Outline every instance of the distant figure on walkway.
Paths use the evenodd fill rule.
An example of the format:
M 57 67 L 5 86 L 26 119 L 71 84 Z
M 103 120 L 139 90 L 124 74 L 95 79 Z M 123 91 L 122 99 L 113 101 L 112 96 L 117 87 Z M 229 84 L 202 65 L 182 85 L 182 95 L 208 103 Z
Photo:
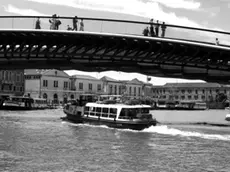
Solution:
M 219 45 L 219 41 L 217 37 L 216 39 L 216 43 L 214 44 Z
M 151 37 L 154 37 L 155 36 L 153 23 L 153 19 L 151 19 L 150 22 L 150 33 L 149 33 Z
M 35 24 L 35 29 L 41 29 L 40 22 L 40 18 L 38 17 Z
M 55 24 L 55 30 L 59 30 L 59 26 L 61 25 L 61 21 L 59 20 L 58 16 L 57 16 Z
M 76 15 L 73 19 L 73 30 L 77 31 L 77 29 L 78 17 Z
M 164 21 L 161 26 L 162 32 L 161 37 L 165 37 L 166 26 Z
M 80 31 L 84 31 L 84 26 L 83 19 L 81 19 L 80 24 Z
M 143 34 L 144 36 L 148 36 L 149 34 L 149 28 L 147 27 L 143 30 Z
M 73 30 L 68 24 L 67 26 L 67 30 Z
M 56 14 L 54 14 L 53 16 L 52 14 L 52 19 L 49 19 L 50 25 L 50 30 L 55 30 L 57 28 L 55 27 L 56 21 Z
M 155 27 L 155 34 L 157 38 L 159 35 L 159 29 L 160 25 L 158 21 L 158 19 Z

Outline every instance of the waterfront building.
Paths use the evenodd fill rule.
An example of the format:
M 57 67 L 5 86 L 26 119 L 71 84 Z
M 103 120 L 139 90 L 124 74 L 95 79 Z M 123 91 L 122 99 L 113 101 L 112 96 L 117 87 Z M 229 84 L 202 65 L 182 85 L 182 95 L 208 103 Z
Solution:
M 216 99 L 218 99 L 220 95 L 224 95 L 230 98 L 230 87 L 226 85 L 222 85 L 217 83 L 166 83 L 165 85 L 161 86 L 153 86 L 153 97 L 157 100 L 161 99 L 179 101 L 203 101 L 208 102 L 219 101 Z
M 103 81 L 103 88 L 104 94 L 113 95 L 123 95 L 127 96 L 131 98 L 138 98 L 145 97 L 147 96 L 152 97 L 152 84 L 148 83 L 145 83 L 136 79 L 136 78 L 129 81 L 125 80 L 121 81 L 122 80 L 116 80 L 112 78 L 105 76 L 100 79 Z
M 0 97 L 8 96 L 12 95 L 13 96 L 22 96 L 24 93 L 25 86 L 24 77 L 24 70 L 0 70 Z
M 78 99 L 80 94 L 94 94 L 99 95 L 103 94 L 103 82 L 101 80 L 91 76 L 85 75 L 74 75 L 70 77 L 71 83 L 71 94 L 70 98 L 73 99 Z
M 139 81 L 139 80 L 135 78 L 136 79 L 133 79 L 129 81 L 128 81 L 124 84 L 126 84 L 126 90 L 125 94 L 131 97 L 132 98 L 139 98 L 146 95 L 144 91 L 145 85 L 142 81 Z
M 66 103 L 70 98 L 71 92 L 70 88 L 71 88 L 69 75 L 62 71 L 53 69 L 51 70 L 43 70 L 34 69 L 30 70 L 25 70 L 25 94 L 30 96 L 34 98 L 45 98 L 50 103 L 59 104 Z
M 120 95 L 125 94 L 123 93 L 127 90 L 126 89 L 125 81 L 121 81 L 105 76 L 100 79 L 102 81 L 103 85 L 103 93 L 107 95 Z

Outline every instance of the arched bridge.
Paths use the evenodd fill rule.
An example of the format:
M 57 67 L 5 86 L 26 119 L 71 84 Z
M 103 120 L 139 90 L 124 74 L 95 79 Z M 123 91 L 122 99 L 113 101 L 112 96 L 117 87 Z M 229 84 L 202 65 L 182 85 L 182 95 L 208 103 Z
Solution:
M 92 18 L 82 18 L 85 25 L 84 31 L 67 31 L 65 27 L 67 24 L 72 25 L 72 17 L 58 17 L 62 22 L 62 28 L 58 30 L 50 30 L 48 19 L 51 18 L 46 16 L 40 17 L 42 29 L 36 30 L 34 27 L 36 20 L 36 16 L 1 16 L 0 19 L 5 27 L 0 29 L 0 69 L 21 69 L 36 68 L 47 69 L 54 68 L 63 70 L 74 69 L 85 71 L 106 71 L 111 70 L 129 72 L 136 72 L 151 76 L 193 79 L 200 79 L 213 82 L 229 83 L 230 77 L 230 47 L 224 44 L 214 45 L 215 37 L 223 38 L 227 40 L 230 34 L 227 32 L 171 25 L 167 25 L 165 37 L 159 37 L 142 36 L 142 30 L 151 23 L 147 22 L 142 22 Z

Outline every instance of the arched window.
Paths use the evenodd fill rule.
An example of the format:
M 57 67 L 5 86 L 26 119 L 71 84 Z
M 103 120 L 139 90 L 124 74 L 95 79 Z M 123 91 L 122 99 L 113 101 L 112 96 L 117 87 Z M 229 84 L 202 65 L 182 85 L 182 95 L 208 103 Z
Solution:
M 45 99 L 47 99 L 47 94 L 45 92 L 43 95 L 44 100 Z
M 5 80 L 8 80 L 8 71 L 6 71 L 5 74 Z
M 59 95 L 55 94 L 53 96 L 53 102 L 56 104 L 58 104 L 58 96 Z

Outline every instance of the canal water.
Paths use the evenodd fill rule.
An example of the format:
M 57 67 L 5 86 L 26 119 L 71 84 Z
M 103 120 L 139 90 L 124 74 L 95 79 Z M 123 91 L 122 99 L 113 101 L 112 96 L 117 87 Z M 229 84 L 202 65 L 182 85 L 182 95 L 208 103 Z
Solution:
M 63 121 L 59 118 L 65 116 L 60 108 L 56 110 L 28 111 L 12 112 L 14 111 L 0 111 L 0 171 L 5 171 L 34 172 L 38 171 L 95 172 L 127 172 L 172 171 L 192 172 L 207 171 L 230 172 L 230 127 L 224 127 L 208 125 L 198 125 L 197 122 L 202 122 L 206 121 L 211 122 L 228 124 L 222 118 L 228 111 L 221 110 L 213 111 L 209 110 L 205 111 L 154 111 L 152 112 L 159 122 L 158 126 L 148 128 L 142 131 L 137 131 L 116 129 L 112 129 L 105 126 L 93 126 L 82 124 L 75 124 Z

